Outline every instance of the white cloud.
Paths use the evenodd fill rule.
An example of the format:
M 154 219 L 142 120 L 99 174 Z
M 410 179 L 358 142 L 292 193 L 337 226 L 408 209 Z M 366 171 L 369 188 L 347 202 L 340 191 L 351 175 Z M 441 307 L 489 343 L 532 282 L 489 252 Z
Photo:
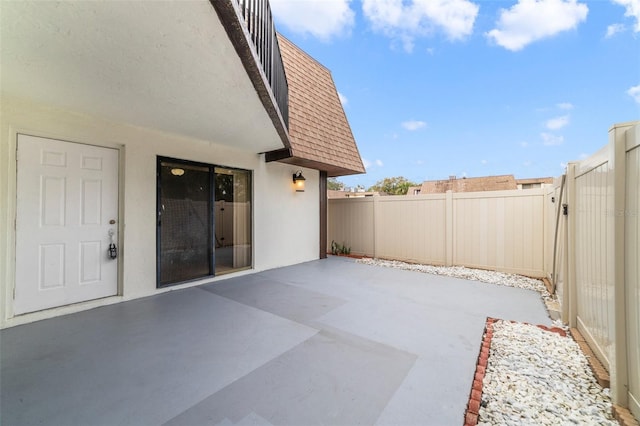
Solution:
M 415 120 L 410 120 L 402 123 L 402 127 L 410 131 L 414 131 L 419 129 L 425 127 L 427 123 L 423 121 Z
M 350 0 L 326 0 L 310 1 L 288 0 L 270 0 L 272 11 L 277 25 L 284 25 L 292 31 L 301 34 L 309 34 L 324 41 L 328 41 L 333 37 L 349 33 L 354 25 L 354 12 L 350 6 Z
M 377 159 L 373 162 L 363 158 L 362 160 L 364 165 L 365 169 L 368 169 L 376 167 L 383 167 L 384 165 L 382 160 L 378 159 Z
M 561 116 L 550 119 L 546 122 L 546 127 L 551 130 L 556 130 L 565 127 L 569 122 L 569 115 L 563 115 L 565 116 Z
M 618 24 L 613 24 L 608 26 L 606 31 L 605 38 L 610 38 L 614 36 L 614 35 L 624 31 L 625 27 L 624 24 Z
M 438 30 L 444 32 L 449 39 L 454 40 L 464 39 L 472 33 L 475 20 L 478 14 L 479 6 L 468 0 L 363 0 L 363 14 L 370 22 L 374 30 L 379 31 L 394 39 L 400 40 L 408 53 L 413 50 L 415 38 L 431 35 Z
M 561 162 L 560 165 L 560 166 L 563 170 L 567 170 L 566 169 L 568 165 L 568 163 Z
M 348 98 L 340 92 L 338 92 L 338 95 L 341 103 L 343 107 L 347 105 L 348 103 Z
M 568 102 L 564 102 L 562 103 L 558 103 L 557 106 L 559 109 L 566 110 L 570 110 L 574 108 L 573 104 L 572 104 Z
M 625 7 L 625 16 L 635 18 L 634 32 L 640 32 L 640 0 L 611 0 L 615 3 Z
M 541 137 L 545 146 L 553 146 L 560 145 L 564 142 L 564 137 L 562 136 L 555 135 L 548 133 L 541 133 Z
M 481 164 L 484 165 L 488 164 L 488 161 L 484 159 L 482 161 L 481 159 Z
M 577 28 L 578 24 L 586 19 L 588 12 L 588 8 L 585 4 L 581 4 L 574 0 L 520 0 L 510 9 L 502 9 L 499 20 L 496 25 L 498 27 L 485 34 L 497 44 L 511 51 L 519 51 L 529 44 L 535 41 L 556 35 L 561 32 Z
M 636 85 L 638 86 L 634 86 L 628 89 L 626 93 L 633 98 L 636 102 L 640 104 L 640 85 Z
M 520 146 L 524 148 L 525 148 L 529 146 L 529 143 L 525 141 L 521 142 L 520 141 Z

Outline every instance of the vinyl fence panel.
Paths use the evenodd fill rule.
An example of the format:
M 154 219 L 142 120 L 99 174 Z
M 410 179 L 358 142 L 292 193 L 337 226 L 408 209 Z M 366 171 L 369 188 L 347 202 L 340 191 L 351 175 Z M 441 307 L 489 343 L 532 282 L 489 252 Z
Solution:
M 544 277 L 544 223 L 545 219 L 544 204 L 544 189 L 534 189 L 507 191 L 492 191 L 472 193 L 459 193 L 453 195 L 454 233 L 454 264 L 487 269 L 494 269 L 502 271 Z
M 375 216 L 376 220 L 375 236 L 376 240 L 376 257 L 404 260 L 409 262 L 442 265 L 446 263 L 446 240 L 445 231 L 446 225 L 445 194 L 435 196 L 409 197 L 402 196 L 386 197 L 378 197 Z
M 624 218 L 625 222 L 625 279 L 626 287 L 628 348 L 629 406 L 636 418 L 640 418 L 640 126 L 635 126 L 634 131 L 628 132 L 626 140 L 626 205 Z
M 577 297 L 577 326 L 590 342 L 592 347 L 606 368 L 610 368 L 611 359 L 613 355 L 614 329 L 613 313 L 615 308 L 614 304 L 613 245 L 614 226 L 613 217 L 613 169 L 608 158 L 609 152 L 608 146 L 587 160 L 577 164 L 575 183 L 576 207 L 570 206 L 576 219 L 576 241 L 575 250 Z
M 609 131 L 609 143 L 597 153 L 582 161 L 568 164 L 567 182 L 569 210 L 566 260 L 562 278 L 563 291 L 562 300 L 563 317 L 573 326 L 577 326 L 599 359 L 609 371 L 611 378 L 611 394 L 614 403 L 629 407 L 636 417 L 640 417 L 640 279 L 639 224 L 640 192 L 640 122 L 615 124 Z
M 374 256 L 374 201 L 372 197 L 361 198 L 341 199 L 335 199 L 329 200 L 327 220 L 328 224 L 328 244 L 327 251 L 332 250 L 330 245 L 332 241 L 345 245 L 351 248 L 352 254 Z

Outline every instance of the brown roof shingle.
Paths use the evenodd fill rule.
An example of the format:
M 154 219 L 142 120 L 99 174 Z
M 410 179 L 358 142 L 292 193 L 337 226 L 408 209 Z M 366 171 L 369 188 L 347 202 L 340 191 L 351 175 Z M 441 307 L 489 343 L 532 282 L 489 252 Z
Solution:
M 453 192 L 473 192 L 484 191 L 507 190 L 517 189 L 516 181 L 513 175 L 500 175 L 498 176 L 492 176 L 472 178 L 464 178 L 458 179 L 454 177 L 450 177 L 450 179 L 444 180 L 427 181 L 423 182 L 420 193 L 422 195 L 436 193 L 443 193 L 449 190 Z
M 275 158 L 279 161 L 327 171 L 328 176 L 338 176 L 351 174 L 364 173 L 365 169 L 338 94 L 330 71 L 283 36 L 277 35 L 289 88 L 289 138 L 291 143 L 290 156 L 282 155 L 286 158 Z

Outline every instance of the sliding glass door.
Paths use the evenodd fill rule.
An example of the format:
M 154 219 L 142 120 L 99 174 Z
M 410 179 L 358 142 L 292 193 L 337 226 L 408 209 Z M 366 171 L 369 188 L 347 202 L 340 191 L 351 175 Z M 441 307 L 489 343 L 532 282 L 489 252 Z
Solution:
M 158 259 L 157 280 L 158 287 L 165 286 L 251 267 L 251 172 L 159 157 L 158 166 L 157 255 Z
M 251 177 L 249 171 L 216 167 L 215 172 L 216 191 L 215 202 L 216 273 L 218 274 L 251 267 Z

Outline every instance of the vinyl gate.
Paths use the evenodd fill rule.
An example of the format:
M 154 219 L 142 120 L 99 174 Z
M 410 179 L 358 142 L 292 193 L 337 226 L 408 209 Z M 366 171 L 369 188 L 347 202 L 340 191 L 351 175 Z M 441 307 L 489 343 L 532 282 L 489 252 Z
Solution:
M 609 143 L 597 153 L 581 162 L 569 163 L 567 170 L 567 202 L 568 206 L 567 227 L 567 258 L 563 262 L 566 269 L 561 277 L 563 296 L 563 318 L 583 334 L 596 355 L 610 372 L 612 397 L 615 403 L 629 407 L 636 417 L 640 418 L 640 216 L 640 122 L 617 124 L 609 131 Z

